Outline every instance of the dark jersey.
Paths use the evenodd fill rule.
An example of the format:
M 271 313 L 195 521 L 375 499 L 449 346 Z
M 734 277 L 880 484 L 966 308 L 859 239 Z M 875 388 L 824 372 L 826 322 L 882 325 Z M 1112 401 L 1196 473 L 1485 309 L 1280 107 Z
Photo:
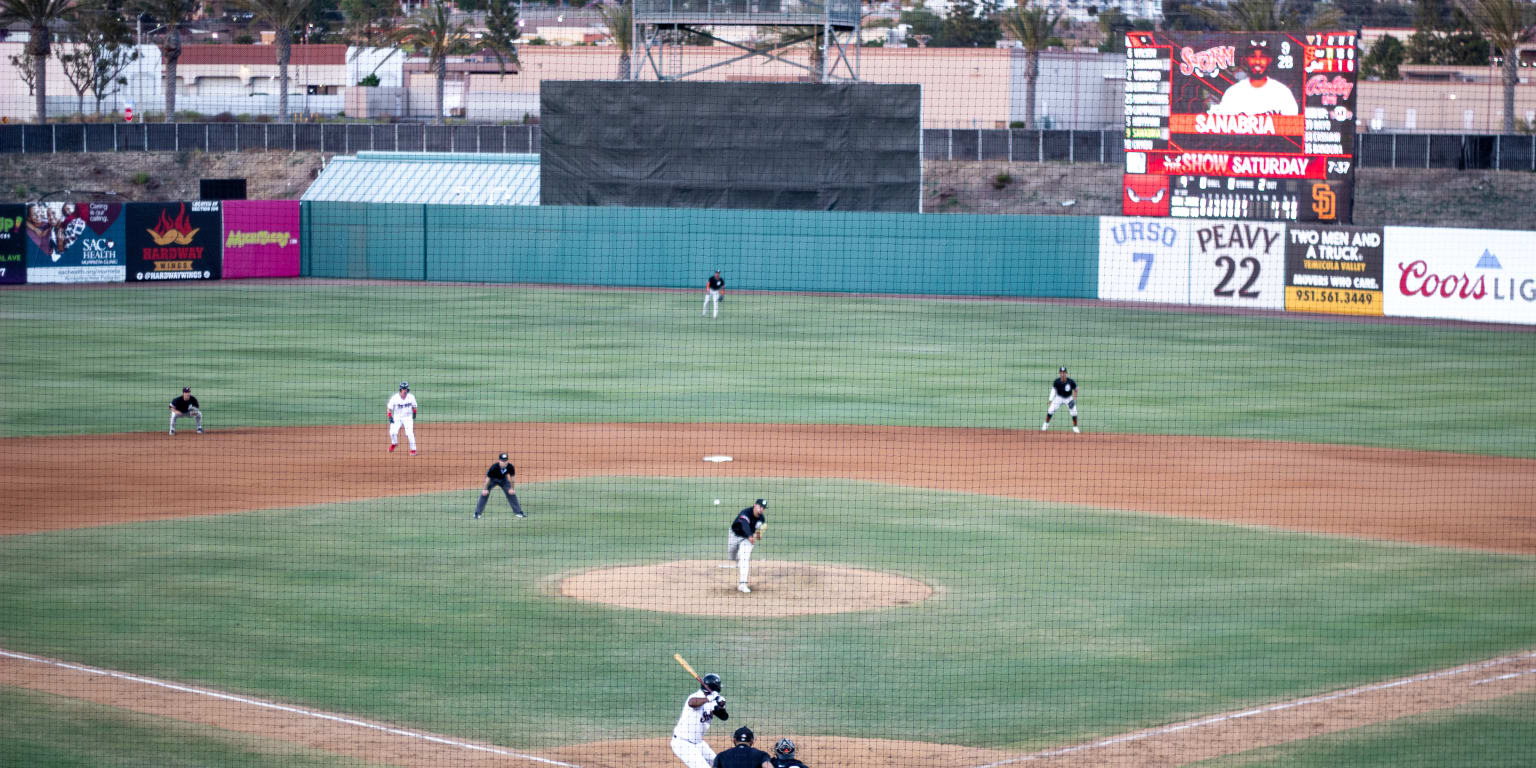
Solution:
M 754 517 L 752 506 L 740 512 L 731 525 L 731 532 L 742 538 L 750 538 L 766 521 L 766 510 L 761 517 Z
M 200 408 L 196 396 L 189 396 L 185 401 L 182 397 L 178 396 L 170 400 L 171 407 L 182 413 L 188 413 L 189 409 L 194 407 Z
M 498 462 L 491 465 L 486 474 L 488 479 L 500 482 L 509 479 L 515 475 L 515 468 L 510 462 L 504 467 Z
M 1074 397 L 1077 390 L 1077 385 L 1075 381 L 1069 377 L 1064 379 L 1059 377 L 1052 382 L 1052 386 L 1057 396 L 1066 399 L 1070 399 Z
M 709 277 L 708 284 L 709 289 L 717 291 L 723 289 L 725 282 L 722 278 L 717 275 Z
M 772 761 L 773 768 L 809 768 L 804 763 L 796 759 L 792 758 L 775 757 Z
M 737 744 L 729 749 L 717 754 L 714 763 L 715 768 L 758 768 L 766 762 L 770 762 L 770 757 L 767 753 L 744 744 Z

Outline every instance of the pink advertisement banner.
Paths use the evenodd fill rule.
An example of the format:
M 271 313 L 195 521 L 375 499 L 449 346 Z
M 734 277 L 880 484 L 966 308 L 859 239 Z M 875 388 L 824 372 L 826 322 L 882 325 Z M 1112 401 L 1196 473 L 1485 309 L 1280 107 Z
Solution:
M 224 203 L 223 219 L 224 227 L 223 279 L 269 277 L 297 277 L 300 270 L 300 202 L 295 200 L 231 200 Z

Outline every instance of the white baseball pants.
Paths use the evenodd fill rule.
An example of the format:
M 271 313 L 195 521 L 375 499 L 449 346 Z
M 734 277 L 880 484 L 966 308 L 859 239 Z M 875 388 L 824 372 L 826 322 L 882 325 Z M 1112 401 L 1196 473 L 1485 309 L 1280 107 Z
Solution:
M 414 435 L 413 419 L 404 419 L 396 418 L 390 425 L 389 429 L 391 446 L 398 444 L 398 434 L 403 429 L 407 437 L 410 450 L 417 450 L 416 439 Z
M 1048 415 L 1053 415 L 1064 403 L 1068 406 L 1070 415 L 1074 417 L 1078 417 L 1078 413 L 1075 398 L 1063 398 L 1057 395 L 1053 391 L 1050 404 L 1047 411 Z
M 714 768 L 715 754 L 708 744 L 701 740 L 696 742 L 686 740 L 673 736 L 670 742 L 671 748 L 675 755 L 689 768 Z
M 737 563 L 740 584 L 746 584 L 748 580 L 751 554 L 755 546 L 751 539 L 738 536 L 733 532 L 728 532 L 727 559 Z
M 701 315 L 704 315 L 709 309 L 711 300 L 714 302 L 714 316 L 718 317 L 719 306 L 719 302 L 721 294 L 718 290 L 707 290 Z

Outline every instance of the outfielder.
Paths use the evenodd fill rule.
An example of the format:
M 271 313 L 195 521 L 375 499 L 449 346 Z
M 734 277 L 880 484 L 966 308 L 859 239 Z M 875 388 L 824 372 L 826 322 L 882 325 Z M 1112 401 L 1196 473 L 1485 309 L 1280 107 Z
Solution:
M 509 462 L 508 454 L 500 453 L 497 462 L 492 464 L 486 473 L 487 480 L 480 494 L 474 514 L 474 519 L 480 519 L 487 502 L 490 491 L 493 487 L 498 487 L 503 491 L 508 503 L 518 518 L 526 517 L 520 505 L 515 490 L 515 485 L 512 479 L 515 474 L 515 469 Z
M 393 452 L 397 448 L 399 432 L 403 429 L 407 436 L 411 456 L 417 455 L 417 447 L 413 424 L 418 408 L 417 400 L 411 392 L 408 382 L 402 381 L 397 392 L 389 398 L 387 405 L 387 414 L 390 425 L 389 429 L 390 439 L 389 452 Z
M 1059 370 L 1059 377 L 1052 382 L 1052 387 L 1049 397 L 1049 405 L 1045 420 L 1040 430 L 1045 431 L 1049 429 L 1051 418 L 1062 404 L 1067 404 L 1073 423 L 1072 432 L 1080 433 L 1076 400 L 1079 389 L 1077 383 L 1067 376 L 1067 368 L 1063 366 Z
M 192 394 L 189 387 L 184 387 L 180 396 L 172 399 L 169 404 L 170 418 L 169 435 L 174 436 L 176 432 L 175 425 L 178 418 L 189 416 L 194 416 L 197 434 L 203 434 L 202 417 L 198 401 Z
M 723 685 L 719 674 L 709 673 L 700 678 L 701 687 L 688 698 L 676 724 L 670 742 L 671 750 L 689 768 L 714 768 L 715 753 L 704 740 L 704 736 L 715 716 L 724 721 L 729 719 L 724 697 L 720 695 Z
M 711 301 L 714 301 L 714 312 L 713 317 L 718 317 L 719 307 L 725 283 L 718 270 L 707 280 L 706 289 L 706 295 L 701 315 L 702 317 L 709 310 Z
M 762 499 L 757 499 L 753 506 L 742 510 L 733 521 L 728 533 L 727 552 L 727 559 L 736 563 L 738 571 L 738 592 L 751 593 L 748 583 L 751 554 L 755 546 L 761 539 L 766 522 L 765 516 L 766 502 Z

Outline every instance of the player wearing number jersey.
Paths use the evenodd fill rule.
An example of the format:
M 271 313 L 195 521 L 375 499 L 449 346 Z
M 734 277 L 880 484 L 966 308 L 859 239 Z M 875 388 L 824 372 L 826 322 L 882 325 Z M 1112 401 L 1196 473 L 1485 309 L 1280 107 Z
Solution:
M 417 412 L 418 404 L 407 382 L 402 381 L 397 392 L 389 398 L 387 405 L 390 439 L 389 451 L 393 452 L 398 444 L 398 434 L 403 429 L 407 436 L 411 456 L 417 455 L 417 447 L 413 423 Z
M 1067 376 L 1067 368 L 1063 366 L 1059 370 L 1059 378 L 1053 381 L 1049 397 L 1049 402 L 1047 414 L 1040 430 L 1045 431 L 1049 429 L 1051 418 L 1062 404 L 1067 404 L 1072 420 L 1074 433 L 1080 433 L 1076 400 L 1079 389 L 1077 383 Z
M 723 684 L 718 674 L 710 673 L 701 677 L 701 687 L 686 700 L 673 732 L 670 744 L 672 751 L 689 768 L 713 768 L 716 754 L 703 739 L 713 719 L 728 720 L 729 715 L 725 708 L 725 698 L 720 694 Z
M 1210 114 L 1264 114 L 1299 115 L 1300 109 L 1290 87 L 1268 76 L 1269 69 L 1273 61 L 1263 41 L 1251 41 L 1245 49 L 1240 63 L 1247 76 L 1245 80 L 1237 81 L 1227 88 L 1219 102 L 1209 109 Z

